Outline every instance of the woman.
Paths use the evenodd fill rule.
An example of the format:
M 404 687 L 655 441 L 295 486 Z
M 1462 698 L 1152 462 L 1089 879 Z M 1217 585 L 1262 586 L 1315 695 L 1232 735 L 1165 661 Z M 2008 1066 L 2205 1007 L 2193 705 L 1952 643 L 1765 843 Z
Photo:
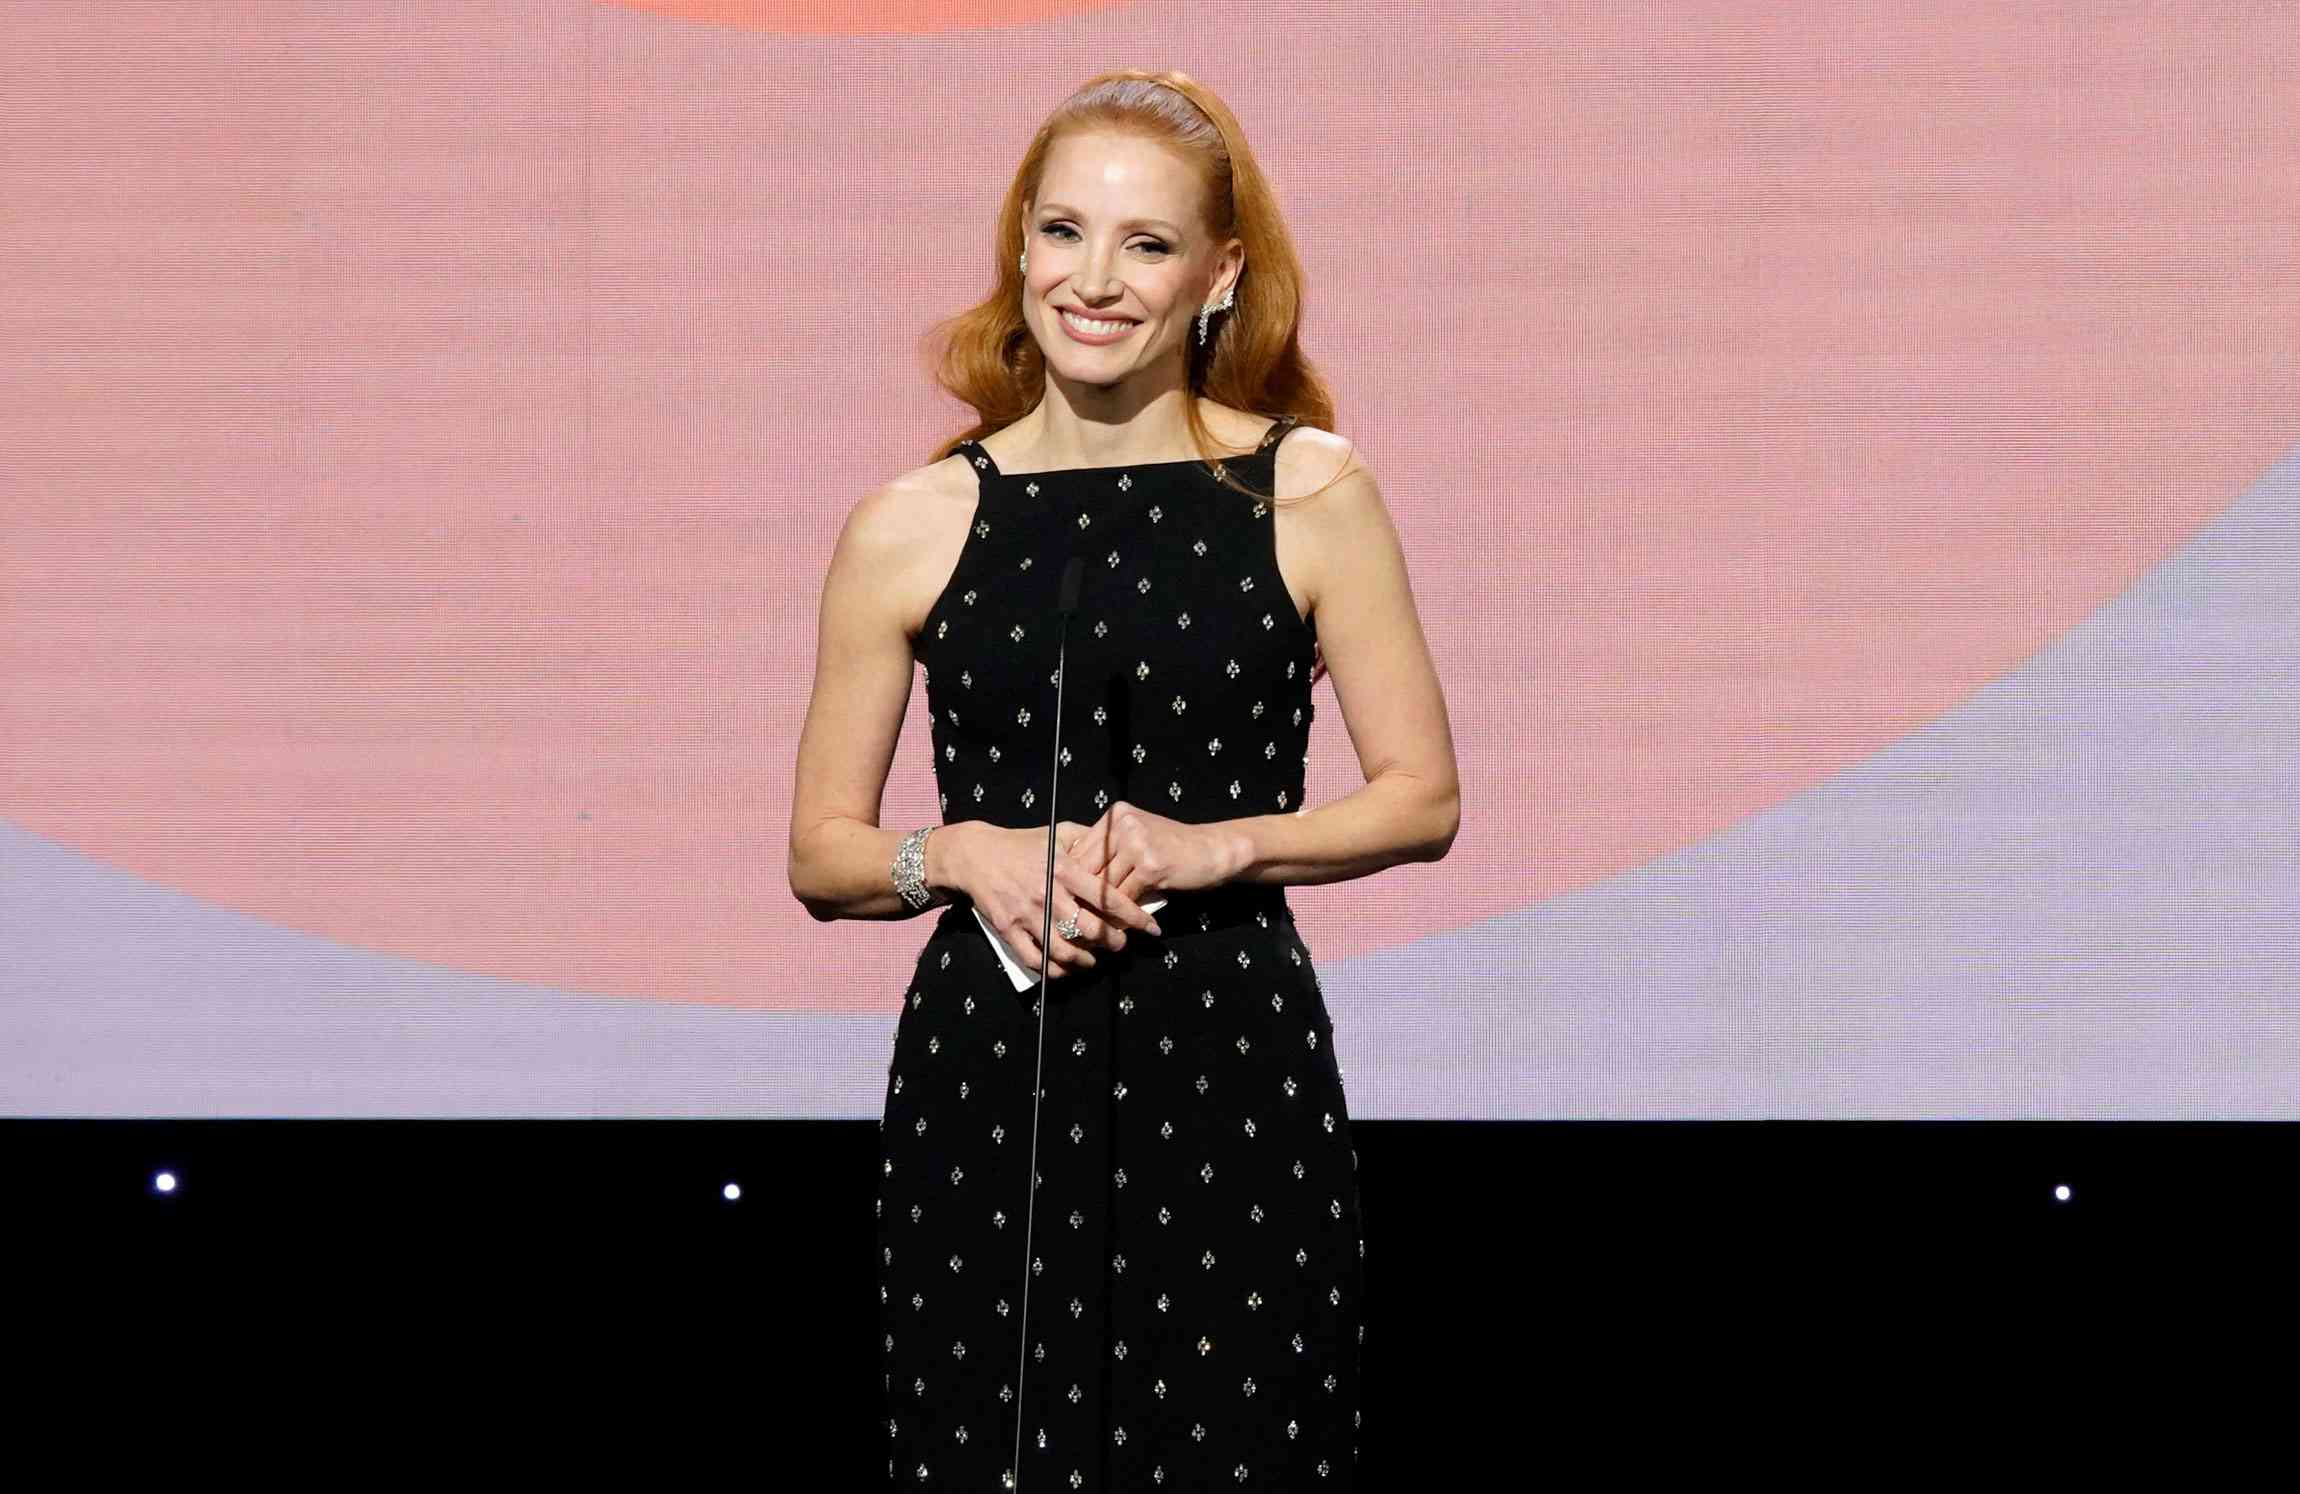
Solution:
M 800 748 L 791 842 L 792 888 L 818 918 L 891 918 L 947 903 L 904 995 L 885 1103 L 877 1240 L 889 1475 L 902 1488 L 1107 1490 L 1353 1487 L 1359 1407 L 1363 1248 L 1347 1111 L 1322 992 L 1282 891 L 1444 855 L 1459 823 L 1451 735 L 1394 533 L 1370 474 L 1330 425 L 1332 403 L 1296 341 L 1301 276 L 1270 191 L 1227 108 L 1186 75 L 1120 71 L 1090 81 L 1044 122 L 1015 174 L 999 222 L 1000 288 L 945 327 L 939 378 L 982 416 L 944 455 L 858 503 L 843 529 L 824 587 L 817 677 Z M 906 706 L 914 657 L 925 666 L 942 825 L 880 830 L 879 800 Z M 1329 663 L 1368 784 L 1311 813 L 1301 801 L 1314 682 Z M 1076 611 L 1061 634 L 1055 592 L 1071 555 L 1088 562 Z M 1056 820 L 1051 950 L 1041 951 L 1050 818 Z M 986 926 L 1035 977 L 1017 992 Z

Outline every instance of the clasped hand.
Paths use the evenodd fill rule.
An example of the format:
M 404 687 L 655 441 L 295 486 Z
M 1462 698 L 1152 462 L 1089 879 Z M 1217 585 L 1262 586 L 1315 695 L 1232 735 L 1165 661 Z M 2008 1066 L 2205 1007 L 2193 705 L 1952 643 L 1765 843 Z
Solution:
M 1068 946 L 1107 949 L 1123 947 L 1123 928 L 1142 928 L 1154 934 L 1163 932 L 1139 904 L 1167 894 L 1217 887 L 1231 876 L 1229 841 L 1211 826 L 1175 821 L 1117 799 L 1092 826 L 1059 820 L 1055 827 L 1057 853 L 1069 861 L 1088 889 L 1085 899 L 1073 900 L 1078 878 L 1058 877 L 1054 903 L 1055 922 L 1075 916 L 1081 932 L 1073 941 L 1056 934 L 1058 955 Z

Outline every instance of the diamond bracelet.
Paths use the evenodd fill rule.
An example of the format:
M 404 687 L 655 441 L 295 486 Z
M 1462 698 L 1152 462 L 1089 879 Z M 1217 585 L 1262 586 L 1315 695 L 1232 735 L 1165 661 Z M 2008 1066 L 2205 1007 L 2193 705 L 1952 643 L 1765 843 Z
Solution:
M 942 900 L 925 884 L 924 847 L 927 838 L 937 826 L 928 826 L 909 832 L 901 842 L 891 867 L 894 884 L 908 907 L 914 910 L 921 910 Z

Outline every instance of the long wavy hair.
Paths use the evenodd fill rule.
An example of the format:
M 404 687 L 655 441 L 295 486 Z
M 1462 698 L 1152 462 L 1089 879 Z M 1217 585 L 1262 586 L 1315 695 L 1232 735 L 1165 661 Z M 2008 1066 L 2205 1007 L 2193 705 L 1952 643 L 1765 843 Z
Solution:
M 1019 257 L 1025 244 L 1024 206 L 1036 197 L 1050 148 L 1061 137 L 1091 133 L 1120 133 L 1163 143 L 1193 169 L 1203 185 L 1203 219 L 1217 242 L 1236 235 L 1243 243 L 1245 266 L 1235 285 L 1233 309 L 1212 314 L 1206 343 L 1189 339 L 1186 417 L 1194 448 L 1219 482 L 1249 496 L 1279 502 L 1239 482 L 1226 465 L 1246 451 L 1223 449 L 1203 420 L 1200 398 L 1275 418 L 1291 414 L 1305 424 L 1332 429 L 1334 407 L 1329 388 L 1299 347 L 1304 276 L 1271 188 L 1231 111 L 1216 95 L 1183 72 L 1121 69 L 1097 75 L 1059 104 L 1036 131 L 1015 172 L 998 216 L 994 246 L 995 286 L 982 302 L 936 324 L 925 337 L 936 382 L 978 413 L 978 423 L 938 445 L 933 459 L 947 458 L 962 440 L 979 439 L 1027 414 L 1044 396 L 1044 354 L 1024 321 Z

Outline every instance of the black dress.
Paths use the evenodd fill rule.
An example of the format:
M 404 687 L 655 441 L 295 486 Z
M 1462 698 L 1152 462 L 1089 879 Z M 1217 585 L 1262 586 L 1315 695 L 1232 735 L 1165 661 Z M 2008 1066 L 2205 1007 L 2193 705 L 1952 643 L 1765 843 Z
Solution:
M 885 1100 L 877 1236 L 889 1473 L 895 1486 L 971 1492 L 1353 1488 L 1359 1396 L 1363 1246 L 1348 1114 L 1321 988 L 1280 886 L 1236 882 L 1168 896 L 1159 936 L 1131 932 L 1125 949 L 1050 982 L 1040 1054 L 1037 985 L 1016 993 L 963 897 L 940 913 L 902 1003 Z M 1223 485 L 1198 461 L 1005 475 L 970 441 L 981 494 L 957 567 L 920 633 L 943 820 L 1044 827 L 1057 667 L 1056 590 L 1071 552 L 1089 561 L 1066 647 L 1059 818 L 1092 825 L 1115 798 L 1191 823 L 1295 812 L 1302 802 L 1315 632 L 1295 611 L 1276 562 L 1271 506 Z M 1269 492 L 1287 417 L 1229 469 L 1256 492 Z M 1032 1089 L 1043 1062 L 1034 1206 Z

